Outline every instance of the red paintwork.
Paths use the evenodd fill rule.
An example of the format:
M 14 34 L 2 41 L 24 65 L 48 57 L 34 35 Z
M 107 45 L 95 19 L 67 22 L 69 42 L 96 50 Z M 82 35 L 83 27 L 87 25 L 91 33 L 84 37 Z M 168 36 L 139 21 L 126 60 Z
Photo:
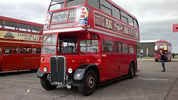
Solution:
M 178 24 L 173 24 L 173 32 L 178 32 Z
M 10 39 L 0 38 L 0 48 L 1 48 L 3 53 L 1 54 L 0 55 L 0 72 L 5 72 L 21 70 L 33 70 L 39 68 L 40 64 L 40 54 L 16 54 L 14 53 L 14 49 L 19 47 L 34 48 L 41 48 L 41 41 L 34 41 L 20 40 Z M 29 22 L 12 18 L 11 18 L 0 16 L 0 20 L 6 21 L 13 22 L 20 24 L 23 24 L 32 26 L 41 27 L 42 29 L 43 25 L 42 24 L 32 23 L 34 22 Z M 3 28 L 1 26 L 0 31 L 14 32 L 28 34 L 35 34 L 42 35 L 42 32 L 38 33 L 22 31 L 17 30 L 13 29 L 9 29 Z M 4 48 L 12 48 L 13 50 L 11 54 L 4 54 Z
M 155 50 L 155 60 L 157 60 L 160 61 L 160 58 L 161 56 L 160 56 L 160 51 L 161 49 L 159 48 L 159 46 L 161 46 L 161 44 L 160 43 L 163 43 L 166 44 L 167 47 L 168 47 L 168 50 L 164 50 L 166 52 L 167 52 L 166 55 L 168 57 L 168 61 L 171 61 L 171 56 L 172 56 L 171 50 L 172 50 L 172 46 L 171 43 L 165 40 L 160 40 L 155 43 L 155 46 L 158 46 L 158 50 Z M 163 50 L 163 49 L 162 50 Z
M 99 50 L 98 54 L 91 54 L 93 53 L 88 54 L 78 53 L 74 55 L 67 55 L 57 54 L 57 56 L 66 56 L 67 68 L 72 68 L 74 72 L 81 64 L 94 64 L 98 65 L 98 67 L 100 75 L 100 81 L 103 81 L 115 78 L 124 75 L 128 74 L 129 65 L 131 61 L 133 61 L 137 62 L 136 51 L 137 42 L 139 39 L 139 29 L 135 29 L 137 30 L 138 38 L 133 38 L 125 34 L 124 35 L 122 31 L 118 32 L 115 32 L 108 29 L 97 27 L 95 26 L 94 17 L 94 12 L 98 11 L 96 12 L 102 13 L 102 15 L 114 20 L 116 20 L 120 23 L 126 27 L 135 28 L 132 26 L 128 25 L 125 23 L 119 20 L 118 19 L 107 14 L 103 14 L 104 12 L 97 9 L 91 7 L 86 3 L 87 4 L 81 4 L 86 6 L 85 7 L 89 8 L 88 22 L 88 26 L 75 24 L 76 28 L 81 27 L 85 27 L 86 29 L 90 29 L 97 30 L 120 36 L 123 36 L 120 38 L 111 36 L 103 34 L 99 32 L 93 32 L 85 30 L 76 32 L 73 32 L 71 31 L 67 33 L 57 32 L 54 33 L 49 31 L 52 31 L 57 30 L 57 29 L 48 29 L 49 33 L 44 33 L 47 34 L 57 34 L 59 35 L 64 34 L 70 36 L 76 36 L 80 39 L 84 39 L 85 38 L 81 36 L 84 35 L 86 39 L 88 33 L 89 34 L 97 34 L 99 37 Z M 119 41 L 123 43 L 128 44 L 134 47 L 134 54 L 108 53 L 103 53 L 102 48 L 102 40 L 104 39 L 108 39 L 114 41 Z M 43 68 L 46 67 L 48 67 L 48 71 L 50 74 L 50 57 L 52 56 L 56 56 L 56 55 L 44 54 L 42 54 L 41 57 L 41 64 L 40 69 L 43 73 Z M 72 8 L 64 8 L 62 9 L 61 9 L 53 11 L 51 12 L 56 12 L 70 9 Z M 70 29 L 70 25 L 68 28 L 60 27 L 58 29 Z M 111 3 L 116 6 L 117 5 L 115 3 L 111 2 L 109 3 Z M 74 8 L 79 8 L 80 6 L 76 7 Z M 117 6 L 119 9 L 120 7 Z M 132 33 L 127 33 L 130 34 Z M 85 0 L 87 1 L 89 0 Z M 107 0 L 109 1 L 111 0 Z

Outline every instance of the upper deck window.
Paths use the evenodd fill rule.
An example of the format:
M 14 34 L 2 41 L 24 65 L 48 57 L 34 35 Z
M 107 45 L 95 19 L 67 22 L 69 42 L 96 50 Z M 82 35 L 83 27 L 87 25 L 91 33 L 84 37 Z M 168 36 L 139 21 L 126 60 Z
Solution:
M 66 7 L 70 7 L 79 5 L 85 3 L 85 0 L 66 0 Z
M 118 19 L 121 19 L 124 23 L 134 26 L 138 28 L 138 26 L 137 22 L 134 22 L 134 18 L 128 14 L 127 13 L 116 6 L 112 4 L 106 0 L 88 0 L 88 4 L 93 7 L 95 8 L 99 8 L 106 13 L 113 16 Z
M 88 5 L 89 5 L 95 8 L 99 8 L 99 4 L 100 4 L 99 0 L 88 0 Z
M 79 5 L 85 3 L 85 0 L 51 0 L 51 4 L 49 10 L 57 10 L 63 8 L 70 8 L 70 7 Z M 66 2 L 66 3 L 65 4 L 65 2 Z
M 139 28 L 139 26 L 137 20 L 134 19 L 134 27 Z
M 128 19 L 129 25 L 133 25 L 132 26 L 134 25 L 133 18 L 129 16 L 128 15 Z
M 102 7 L 101 5 L 101 9 L 106 13 L 111 15 L 112 14 L 112 10 L 109 8 L 103 5 Z
M 3 21 L 1 19 L 0 21 L 0 26 L 4 25 L 3 24 Z
M 121 20 L 126 23 L 128 23 L 128 19 L 129 21 L 128 16 L 125 12 L 121 11 Z
M 100 3 L 100 8 L 105 12 L 108 14 L 112 15 L 112 5 L 105 0 L 101 0 Z
M 76 13 L 76 9 L 69 9 L 71 10 L 66 10 L 61 12 L 53 13 L 53 14 L 51 22 L 52 24 L 56 23 L 60 23 L 73 22 L 75 21 Z
M 49 10 L 55 10 L 59 9 L 64 8 L 64 0 L 51 0 L 51 5 Z
M 112 15 L 113 13 L 113 16 L 119 19 L 121 18 L 120 9 L 117 8 L 113 6 L 112 11 L 113 11 Z

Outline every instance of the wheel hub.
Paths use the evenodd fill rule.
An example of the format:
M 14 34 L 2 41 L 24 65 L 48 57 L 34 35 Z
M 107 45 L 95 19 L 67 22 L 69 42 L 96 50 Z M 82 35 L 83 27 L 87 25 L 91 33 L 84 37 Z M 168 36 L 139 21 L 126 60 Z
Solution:
M 92 76 L 90 76 L 88 80 L 88 85 L 91 89 L 92 88 L 95 86 L 95 78 Z

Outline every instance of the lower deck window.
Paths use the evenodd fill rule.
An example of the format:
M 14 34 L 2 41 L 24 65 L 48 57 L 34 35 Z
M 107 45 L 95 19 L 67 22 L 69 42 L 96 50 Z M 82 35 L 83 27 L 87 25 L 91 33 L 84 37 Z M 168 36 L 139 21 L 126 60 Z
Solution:
M 12 53 L 12 49 L 10 48 L 5 48 L 4 54 L 11 54 Z
M 129 48 L 127 44 L 123 44 L 123 52 L 124 54 L 128 54 L 129 52 Z
M 98 40 L 81 40 L 80 43 L 80 51 L 84 53 L 97 53 L 98 51 Z
M 43 45 L 41 51 L 42 54 L 56 54 L 56 45 Z M 37 52 L 33 50 L 32 50 L 32 52 Z
M 0 48 L 0 56 L 2 53 L 2 48 Z
M 130 54 L 134 54 L 134 50 L 133 46 L 130 46 L 129 48 L 129 52 Z
M 59 48 L 58 49 L 59 53 L 64 54 L 76 54 L 77 52 L 77 40 L 67 39 L 69 38 L 63 38 L 63 41 L 62 38 L 59 42 Z
M 111 53 L 113 50 L 113 42 L 110 40 L 103 40 L 103 52 L 106 53 Z

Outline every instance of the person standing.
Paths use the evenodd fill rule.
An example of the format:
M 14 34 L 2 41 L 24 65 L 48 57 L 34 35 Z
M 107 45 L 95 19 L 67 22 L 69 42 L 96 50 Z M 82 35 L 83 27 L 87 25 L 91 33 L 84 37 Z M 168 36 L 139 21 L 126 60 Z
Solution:
M 172 55 L 173 59 L 175 57 L 175 53 L 173 53 Z
M 140 57 L 142 60 L 143 56 L 143 49 L 141 49 L 140 52 Z
M 160 50 L 160 57 L 161 55 L 160 60 L 162 67 L 162 72 L 166 72 L 166 68 L 165 63 L 167 61 L 167 57 L 165 52 L 162 50 Z

